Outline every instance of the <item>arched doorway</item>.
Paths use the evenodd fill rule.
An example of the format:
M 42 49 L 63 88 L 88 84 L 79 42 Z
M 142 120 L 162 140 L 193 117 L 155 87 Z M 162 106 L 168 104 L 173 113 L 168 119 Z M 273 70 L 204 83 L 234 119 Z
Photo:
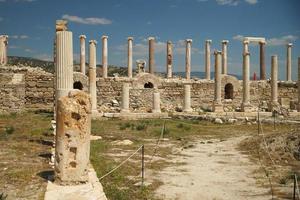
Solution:
M 227 83 L 225 86 L 225 99 L 233 99 L 234 92 L 233 88 L 234 89 L 232 84 L 231 83 Z
M 79 81 L 77 81 L 73 83 L 73 89 L 83 90 L 83 86 L 81 82 Z
M 144 88 L 153 88 L 154 87 L 153 83 L 149 82 L 148 82 L 144 84 Z

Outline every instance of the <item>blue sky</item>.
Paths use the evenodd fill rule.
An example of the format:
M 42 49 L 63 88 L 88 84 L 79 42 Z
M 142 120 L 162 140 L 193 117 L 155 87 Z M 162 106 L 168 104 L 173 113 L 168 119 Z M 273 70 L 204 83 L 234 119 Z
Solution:
M 269 77 L 271 55 L 277 54 L 279 58 L 279 78 L 283 80 L 285 76 L 286 48 L 285 44 L 291 41 L 294 45 L 292 58 L 293 62 L 292 69 L 293 80 L 297 78 L 297 57 L 300 57 L 300 0 L 150 0 L 69 0 L 0 0 L 0 34 L 6 34 L 10 35 L 9 44 L 9 55 L 26 56 L 42 59 L 52 59 L 52 55 L 55 26 L 55 19 L 67 18 L 69 22 L 69 30 L 73 31 L 74 49 L 74 56 L 78 61 L 79 49 L 79 34 L 85 34 L 88 40 L 94 39 L 98 40 L 97 55 L 97 62 L 101 62 L 101 35 L 108 35 L 109 55 L 109 64 L 126 66 L 126 48 L 128 35 L 134 37 L 134 59 L 148 59 L 147 37 L 156 36 L 156 65 L 157 71 L 165 71 L 166 55 L 166 41 L 171 40 L 174 44 L 174 71 L 184 71 L 184 65 L 185 51 L 184 40 L 188 38 L 193 39 L 192 62 L 192 71 L 204 71 L 204 45 L 206 39 L 212 39 L 212 50 L 216 49 L 221 50 L 221 40 L 229 39 L 228 52 L 228 73 L 241 74 L 242 70 L 242 44 L 240 40 L 243 36 L 252 36 L 265 37 L 268 43 L 266 47 L 266 56 L 267 72 Z M 251 56 L 251 75 L 254 71 L 259 74 L 259 46 L 253 44 L 250 48 Z M 212 68 L 214 63 L 212 58 Z

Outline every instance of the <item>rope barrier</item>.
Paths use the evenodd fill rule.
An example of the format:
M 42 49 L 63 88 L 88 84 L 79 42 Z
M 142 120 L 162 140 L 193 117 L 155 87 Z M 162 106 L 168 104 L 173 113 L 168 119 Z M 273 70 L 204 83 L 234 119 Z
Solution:
M 119 168 L 124 164 L 132 157 L 143 147 L 143 145 L 141 146 L 132 154 L 126 159 L 117 166 L 107 173 L 98 179 L 101 180 L 118 169 Z

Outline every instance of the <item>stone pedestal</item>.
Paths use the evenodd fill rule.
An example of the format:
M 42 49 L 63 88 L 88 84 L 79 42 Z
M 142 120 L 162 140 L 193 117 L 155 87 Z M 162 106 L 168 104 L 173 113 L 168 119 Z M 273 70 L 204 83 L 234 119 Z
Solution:
M 292 48 L 293 44 L 291 43 L 290 42 L 287 46 L 287 54 L 286 69 L 286 80 L 288 81 L 292 81 L 291 74 L 292 58 Z
M 154 37 L 150 37 L 148 38 L 149 44 L 149 62 L 148 60 L 149 64 L 149 72 L 150 74 L 154 74 L 155 72 L 155 56 L 154 49 L 155 43 L 155 39 Z
M 67 96 L 69 92 L 69 91 L 73 89 L 73 47 L 72 32 L 68 31 L 60 31 L 56 32 L 56 86 L 56 100 L 63 96 Z
M 167 44 L 167 56 L 166 60 L 167 59 L 166 66 L 167 70 L 166 68 L 167 72 L 167 78 L 172 78 L 172 71 L 173 55 L 173 46 L 171 41 L 168 41 Z
M 121 113 L 128 113 L 130 112 L 129 107 L 129 83 L 123 83 L 122 90 L 122 104 Z
M 191 112 L 194 110 L 191 107 L 191 85 L 189 84 L 184 84 L 184 107 L 183 112 Z
M 190 80 L 191 74 L 191 49 L 192 39 L 186 39 L 186 57 L 185 61 L 186 75 L 186 79 L 189 80 Z
M 271 61 L 271 99 L 269 107 L 270 111 L 271 111 L 278 107 L 279 103 L 278 102 L 278 82 L 277 84 L 278 78 L 278 59 L 277 55 L 273 55 Z
M 228 40 L 223 40 L 222 43 L 222 74 L 227 74 L 227 62 L 228 64 L 227 59 L 227 46 L 229 42 Z
M 107 44 L 108 36 L 102 36 L 102 61 L 103 73 L 102 77 L 105 78 L 109 77 L 108 76 L 108 48 Z
M 153 106 L 152 113 L 161 113 L 160 104 L 160 93 L 158 92 L 154 92 L 153 95 Z
M 59 184 L 66 185 L 78 184 L 88 181 L 88 172 L 90 149 L 90 141 L 91 119 L 90 115 L 91 111 L 91 105 L 89 95 L 82 91 L 76 90 L 69 92 L 68 96 L 65 96 L 58 99 L 57 110 L 57 129 L 56 136 L 55 159 L 55 182 Z
M 210 47 L 212 40 L 206 40 L 205 47 L 205 78 L 208 80 L 212 79 L 211 78 L 210 74 L 211 72 L 210 67 L 211 69 L 211 57 L 210 59 L 211 52 Z
M 221 68 L 222 52 L 218 51 L 216 51 L 214 52 L 215 58 L 215 81 L 214 86 L 215 84 L 214 95 L 213 108 L 213 112 L 223 112 L 223 107 L 221 99 Z
M 91 97 L 91 102 L 92 108 L 91 106 L 92 113 L 93 115 L 98 113 L 97 106 L 97 96 L 96 77 L 96 47 L 97 41 L 95 40 L 90 40 L 89 43 L 89 90 Z
M 133 59 L 132 55 L 133 41 L 133 37 L 129 37 L 127 38 L 128 40 L 128 61 L 127 59 L 128 63 L 127 61 L 128 73 L 128 77 L 131 78 L 132 78 L 132 63 L 133 65 L 132 61 Z
M 250 54 L 251 53 L 247 52 L 243 54 L 243 98 L 241 108 L 243 112 L 249 112 L 251 110 L 250 99 L 250 88 L 249 81 L 250 63 Z
M 265 58 L 265 46 L 266 42 L 259 42 L 260 48 L 260 80 L 266 80 L 266 73 Z
M 8 45 L 8 36 L 6 35 L 0 35 L 0 65 L 6 65 L 8 61 L 7 53 Z
M 80 40 L 80 72 L 85 75 L 86 74 L 85 70 L 86 66 L 86 60 L 85 45 L 85 41 L 86 37 L 85 35 L 81 35 L 79 36 Z

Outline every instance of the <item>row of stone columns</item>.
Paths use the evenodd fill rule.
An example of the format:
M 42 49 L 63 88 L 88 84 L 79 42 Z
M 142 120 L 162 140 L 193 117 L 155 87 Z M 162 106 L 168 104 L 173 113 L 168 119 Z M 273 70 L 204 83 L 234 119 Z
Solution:
M 8 36 L 6 35 L 0 35 L 0 65 L 4 65 L 7 64 L 8 60 L 7 57 L 8 41 Z

